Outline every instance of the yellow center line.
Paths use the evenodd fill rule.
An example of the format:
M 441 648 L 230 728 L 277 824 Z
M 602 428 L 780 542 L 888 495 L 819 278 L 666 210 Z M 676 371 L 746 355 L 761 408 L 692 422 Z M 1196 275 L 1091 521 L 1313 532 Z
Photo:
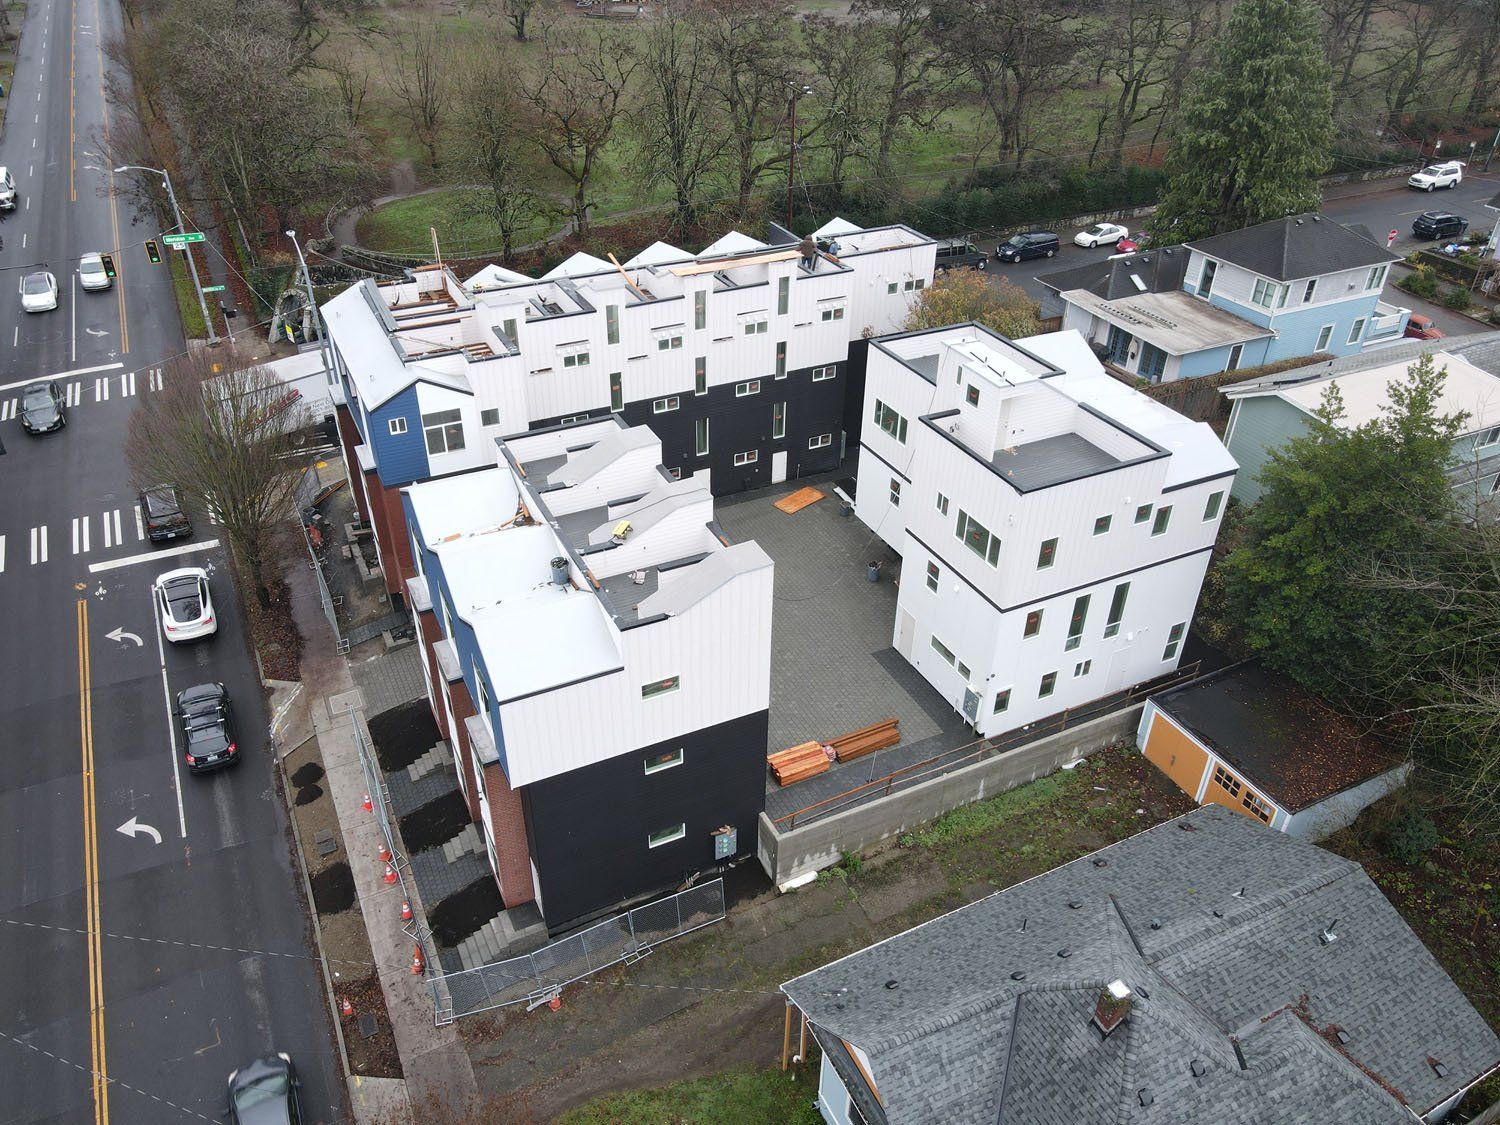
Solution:
M 88 601 L 80 598 L 77 603 L 79 659 L 80 737 L 82 752 L 82 778 L 87 946 L 90 1000 L 89 1005 L 94 1118 L 96 1125 L 107 1125 L 109 1119 L 107 1064 L 105 1042 L 100 903 L 92 716 L 91 665 L 88 632 Z
M 102 2 L 96 1 L 95 37 L 101 88 L 101 102 L 103 114 L 103 147 L 108 185 L 109 207 L 112 230 L 112 241 L 117 257 L 116 289 L 121 333 L 120 349 L 122 355 L 129 353 L 128 325 L 124 291 L 125 281 L 118 269 L 124 258 L 121 243 L 116 201 L 113 161 L 110 157 L 110 122 L 108 94 L 103 85 L 105 72 L 102 50 L 103 28 Z

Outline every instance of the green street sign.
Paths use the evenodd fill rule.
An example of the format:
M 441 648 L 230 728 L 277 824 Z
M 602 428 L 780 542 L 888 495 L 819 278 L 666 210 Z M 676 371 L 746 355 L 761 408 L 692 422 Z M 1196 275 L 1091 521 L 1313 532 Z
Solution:
M 202 287 L 202 292 L 207 293 L 216 293 L 225 291 L 226 285 L 208 285 Z
M 168 246 L 179 247 L 187 244 L 205 241 L 205 234 L 201 232 L 163 234 L 162 239 Z

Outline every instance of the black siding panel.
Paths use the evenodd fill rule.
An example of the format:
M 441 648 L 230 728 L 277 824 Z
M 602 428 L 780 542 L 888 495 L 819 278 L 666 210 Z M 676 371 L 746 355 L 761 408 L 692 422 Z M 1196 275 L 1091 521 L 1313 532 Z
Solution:
M 846 448 L 850 451 L 857 451 L 861 437 L 864 412 L 864 401 L 869 344 L 867 340 L 859 339 L 851 342 L 844 383 L 843 425 L 846 439 Z

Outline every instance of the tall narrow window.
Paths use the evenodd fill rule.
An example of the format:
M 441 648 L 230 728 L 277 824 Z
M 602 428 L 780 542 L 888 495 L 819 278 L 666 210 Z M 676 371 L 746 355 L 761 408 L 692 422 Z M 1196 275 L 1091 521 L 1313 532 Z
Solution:
M 1303 297 L 1303 303 L 1309 303 L 1313 301 L 1315 296 L 1317 284 L 1317 278 L 1308 280 L 1306 284 Z
M 890 502 L 893 507 L 899 507 L 901 496 L 901 483 L 898 478 L 890 477 L 889 494 L 889 498 Z
M 706 456 L 709 452 L 709 421 L 706 417 L 695 420 L 695 447 L 697 456 Z
M 1043 610 L 1038 609 L 1028 612 L 1023 631 L 1023 638 L 1029 638 L 1035 636 L 1039 633 L 1043 617 Z
M 1224 494 L 1221 490 L 1211 494 L 1207 499 L 1203 518 L 1205 522 L 1216 518 L 1219 514 Z
M 1173 625 L 1169 631 L 1168 641 L 1163 652 L 1162 660 L 1166 661 L 1176 658 L 1182 637 L 1185 631 L 1186 623 L 1182 622 Z
M 694 295 L 694 328 L 700 331 L 706 327 L 706 306 L 708 294 L 706 290 L 697 290 Z
M 930 591 L 937 592 L 939 587 L 940 575 L 940 569 L 934 561 L 927 564 L 926 577 L 926 583 L 927 587 Z
M 619 318 L 619 307 L 615 305 L 605 305 L 607 333 L 607 342 L 612 345 L 620 343 Z
M 1055 560 L 1058 539 L 1054 537 L 1044 541 L 1041 545 L 1039 552 L 1037 564 L 1037 569 L 1044 569 L 1049 568 L 1054 564 Z
M 937 493 L 935 505 L 936 509 L 942 514 L 946 516 L 949 510 L 949 498 L 941 493 Z
M 622 377 L 620 373 L 611 373 L 610 378 L 610 408 L 612 412 L 618 413 L 623 411 L 623 398 Z
M 775 378 L 780 379 L 786 378 L 787 374 L 787 346 L 785 341 L 779 341 L 776 346 L 776 355 Z
M 1351 345 L 1360 341 L 1363 336 L 1366 322 L 1365 318 L 1359 318 L 1354 321 L 1346 342 Z
M 789 307 L 789 298 L 790 276 L 782 276 L 778 281 L 777 311 L 779 315 L 787 314 Z
M 707 395 L 706 364 L 706 357 L 700 356 L 695 358 L 695 395 Z
M 1126 605 L 1130 586 L 1129 582 L 1117 584 L 1114 590 L 1103 635 L 1106 639 L 1118 634 Z
M 1065 645 L 1065 650 L 1071 650 L 1076 648 L 1080 645 L 1091 595 L 1080 595 L 1075 601 L 1070 619 L 1068 633 Z
M 784 438 L 786 433 L 786 402 L 778 402 L 773 405 L 773 419 L 772 436 L 773 440 L 779 440 Z
M 1005 712 L 1008 708 L 1011 696 L 1011 688 L 1006 688 L 997 693 L 993 707 L 992 713 L 997 714 Z
M 1057 677 L 1057 672 L 1053 671 L 1046 674 L 1042 677 L 1038 696 L 1044 698 L 1051 695 L 1055 689 Z
M 503 322 L 503 332 L 509 339 L 514 346 L 519 346 L 517 331 L 517 321 L 513 318 L 507 319 Z
M 1172 506 L 1168 505 L 1157 509 L 1151 532 L 1152 537 L 1163 535 L 1168 528 L 1172 510 Z

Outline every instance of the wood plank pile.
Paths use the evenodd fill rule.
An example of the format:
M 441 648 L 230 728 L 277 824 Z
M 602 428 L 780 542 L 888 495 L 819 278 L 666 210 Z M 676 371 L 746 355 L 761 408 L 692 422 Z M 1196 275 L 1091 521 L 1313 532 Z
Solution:
M 822 744 L 815 741 L 810 741 L 767 756 L 767 761 L 778 784 L 785 786 L 825 772 L 829 769 L 829 758 Z
M 896 745 L 900 742 L 899 723 L 898 718 L 891 718 L 833 739 L 830 743 L 840 763 L 850 761 L 876 751 Z

